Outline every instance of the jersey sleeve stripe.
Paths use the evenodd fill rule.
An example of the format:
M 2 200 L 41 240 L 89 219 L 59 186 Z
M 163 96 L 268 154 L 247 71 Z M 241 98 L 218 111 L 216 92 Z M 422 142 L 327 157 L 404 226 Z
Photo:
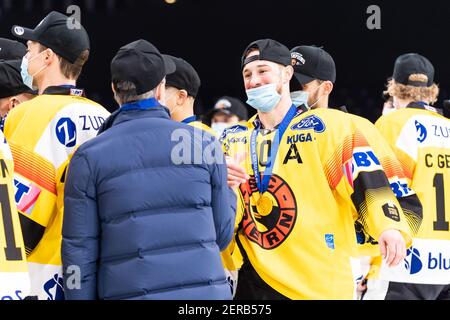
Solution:
M 11 149 L 13 156 L 14 161 L 15 171 L 16 172 L 25 178 L 37 184 L 51 193 L 56 194 L 56 188 L 55 173 L 53 165 L 44 159 L 33 153 L 12 143 L 11 144 Z

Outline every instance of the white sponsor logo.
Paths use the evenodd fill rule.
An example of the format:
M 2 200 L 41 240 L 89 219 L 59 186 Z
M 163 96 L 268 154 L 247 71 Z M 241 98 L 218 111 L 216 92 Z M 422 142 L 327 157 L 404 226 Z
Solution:
M 19 36 L 24 34 L 24 29 L 21 27 L 16 26 L 15 28 L 14 26 L 14 30 L 15 34 L 19 35 Z

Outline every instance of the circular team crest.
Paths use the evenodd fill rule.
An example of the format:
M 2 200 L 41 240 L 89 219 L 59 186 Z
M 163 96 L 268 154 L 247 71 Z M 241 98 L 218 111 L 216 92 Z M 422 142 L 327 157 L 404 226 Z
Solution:
M 241 185 L 240 189 L 243 199 L 245 208 L 242 223 L 242 228 L 244 233 L 249 240 L 257 244 L 262 248 L 268 250 L 274 249 L 281 245 L 289 236 L 295 225 L 297 214 L 297 208 L 295 196 L 288 184 L 280 177 L 276 175 L 272 175 L 267 192 L 261 196 L 257 195 L 253 198 L 259 199 L 257 203 L 255 201 L 251 202 L 252 194 L 259 193 L 253 175 L 248 183 Z M 269 206 L 269 199 L 271 203 Z

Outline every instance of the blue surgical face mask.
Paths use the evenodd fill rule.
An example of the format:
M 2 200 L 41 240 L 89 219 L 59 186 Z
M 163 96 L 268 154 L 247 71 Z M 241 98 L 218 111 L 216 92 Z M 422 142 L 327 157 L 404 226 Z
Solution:
M 277 92 L 276 88 L 276 84 L 269 84 L 256 88 L 247 90 L 246 93 L 248 98 L 247 103 L 254 108 L 259 111 L 264 113 L 271 112 L 277 106 L 281 99 L 281 95 Z
M 28 66 L 29 62 L 27 57 L 25 55 L 22 59 L 21 68 L 21 76 L 24 84 L 33 90 L 33 77 L 29 74 L 28 70 Z
M 304 105 L 308 108 L 308 103 L 309 93 L 305 91 L 296 91 L 290 93 L 291 99 L 294 105 L 297 107 Z
M 41 54 L 44 52 L 44 51 L 33 57 L 30 61 L 25 55 L 22 59 L 21 68 L 21 76 L 24 84 L 30 88 L 30 89 L 35 90 L 36 88 L 37 87 L 33 87 L 33 79 L 34 77 L 48 66 L 45 65 L 38 71 L 33 75 L 30 75 L 28 71 L 29 62 L 30 62 L 36 58 Z

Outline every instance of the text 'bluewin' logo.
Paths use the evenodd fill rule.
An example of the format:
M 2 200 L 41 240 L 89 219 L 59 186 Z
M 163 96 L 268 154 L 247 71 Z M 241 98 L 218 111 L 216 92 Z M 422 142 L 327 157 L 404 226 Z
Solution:
M 420 253 L 417 249 L 413 248 L 407 250 L 407 256 L 404 261 L 405 261 L 405 267 L 409 272 L 412 275 L 419 273 L 422 269 L 423 265 L 421 260 L 420 257 Z

